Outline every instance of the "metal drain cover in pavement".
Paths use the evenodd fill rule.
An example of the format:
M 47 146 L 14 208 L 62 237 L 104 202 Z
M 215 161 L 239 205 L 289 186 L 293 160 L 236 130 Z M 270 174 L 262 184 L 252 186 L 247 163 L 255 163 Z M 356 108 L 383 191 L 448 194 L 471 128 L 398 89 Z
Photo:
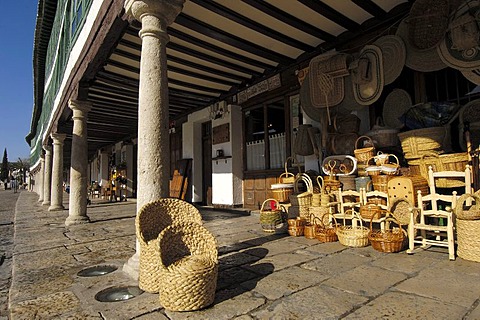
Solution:
M 100 266 L 95 266 L 84 269 L 78 272 L 77 275 L 81 277 L 90 277 L 101 276 L 112 272 L 118 269 L 117 268 L 116 266 L 108 265 L 98 265 Z
M 135 286 L 127 286 L 123 287 L 111 287 L 103 290 L 99 292 L 95 295 L 95 300 L 102 302 L 112 302 L 123 301 L 128 300 L 140 295 L 144 292 L 139 287 Z

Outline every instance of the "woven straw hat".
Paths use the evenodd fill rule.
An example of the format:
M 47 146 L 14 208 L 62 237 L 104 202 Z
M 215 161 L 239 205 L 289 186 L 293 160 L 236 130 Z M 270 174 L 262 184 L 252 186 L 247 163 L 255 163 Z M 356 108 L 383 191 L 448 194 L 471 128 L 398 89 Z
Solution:
M 466 79 L 473 83 L 477 85 L 480 85 L 480 69 L 474 69 L 470 70 L 462 70 L 461 72 Z
M 399 25 L 397 30 L 396 35 L 400 37 L 404 42 L 406 50 L 406 56 L 405 65 L 414 70 L 422 72 L 431 72 L 440 70 L 445 68 L 446 64 L 442 61 L 437 51 L 436 47 L 430 49 L 424 50 L 420 50 L 411 44 L 408 33 L 408 29 L 409 27 L 405 19 Z
M 384 81 L 386 85 L 390 84 L 396 80 L 400 75 L 402 71 L 405 64 L 406 56 L 406 50 L 405 45 L 402 39 L 395 35 L 387 35 L 379 38 L 373 44 L 377 46 L 381 49 L 383 57 Z
M 411 97 L 405 90 L 396 88 L 390 93 L 388 95 L 385 100 L 383 110 L 383 119 L 386 126 L 396 129 L 400 129 L 404 126 L 404 122 L 400 118 L 412 105 Z
M 310 62 L 308 75 L 310 86 L 310 97 L 313 107 L 320 108 L 324 108 L 334 106 L 340 103 L 344 97 L 344 81 L 343 77 L 348 75 L 348 67 L 349 55 L 345 54 L 330 53 L 326 53 L 313 58 Z
M 367 58 L 369 64 L 367 68 L 368 74 L 363 79 L 366 81 L 362 83 L 353 82 L 353 91 L 356 102 L 361 105 L 370 105 L 380 98 L 384 85 L 384 78 L 383 65 L 382 52 L 380 48 L 374 45 L 366 45 L 361 51 L 358 57 L 357 61 Z
M 480 69 L 480 33 L 477 26 L 480 22 L 480 1 L 466 1 L 452 15 L 449 23 L 449 27 L 445 36 L 437 48 L 438 53 L 443 62 L 448 66 L 460 70 L 465 70 Z
M 449 0 L 416 0 L 413 4 L 411 8 L 408 20 L 409 27 L 408 34 L 411 45 L 420 50 L 424 50 L 435 49 L 442 39 L 443 39 L 448 26 L 449 6 Z

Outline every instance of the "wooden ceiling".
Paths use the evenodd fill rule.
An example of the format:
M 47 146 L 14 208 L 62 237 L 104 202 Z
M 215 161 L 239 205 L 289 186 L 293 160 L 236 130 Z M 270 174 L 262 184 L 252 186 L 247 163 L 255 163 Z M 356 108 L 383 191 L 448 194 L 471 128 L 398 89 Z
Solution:
M 387 29 L 406 15 L 414 1 L 402 0 L 300 0 L 296 1 L 272 0 L 187 0 L 182 11 L 168 30 L 170 40 L 167 45 L 170 120 L 181 118 L 192 112 L 206 107 L 215 102 L 231 98 L 239 91 L 287 68 L 304 65 L 316 54 L 342 46 L 377 27 Z M 139 27 L 137 23 L 130 23 L 121 31 L 115 45 L 89 85 L 88 99 L 94 104 L 88 118 L 89 156 L 102 147 L 136 136 L 139 68 L 141 48 L 141 40 L 138 35 Z M 71 132 L 72 120 L 67 118 L 59 124 L 64 132 Z

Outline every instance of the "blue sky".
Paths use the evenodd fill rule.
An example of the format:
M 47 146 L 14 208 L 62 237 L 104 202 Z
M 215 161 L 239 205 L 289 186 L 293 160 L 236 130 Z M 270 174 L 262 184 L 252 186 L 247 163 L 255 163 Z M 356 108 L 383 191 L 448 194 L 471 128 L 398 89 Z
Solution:
M 17 161 L 19 157 L 23 159 L 29 157 L 30 151 L 29 147 L 24 138 L 29 132 L 33 107 L 33 68 L 32 64 L 33 54 L 33 42 L 35 27 L 38 1 L 34 0 L 0 0 L 0 4 L 3 12 L 0 22 L 0 60 L 1 64 L 0 71 L 0 157 L 3 157 L 3 151 L 6 147 L 9 161 Z

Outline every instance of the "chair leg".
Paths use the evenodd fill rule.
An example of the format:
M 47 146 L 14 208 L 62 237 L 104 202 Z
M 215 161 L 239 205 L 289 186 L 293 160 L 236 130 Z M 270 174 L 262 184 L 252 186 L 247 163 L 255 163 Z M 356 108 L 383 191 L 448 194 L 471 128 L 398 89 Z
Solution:
M 451 218 L 449 218 L 447 224 L 448 228 L 447 229 L 447 237 L 448 245 L 449 259 L 453 261 L 454 259 L 455 261 L 455 253 L 454 240 L 453 223 Z
M 408 254 L 413 254 L 414 252 L 414 246 L 415 230 L 414 225 L 413 223 L 409 223 L 408 228 L 408 234 L 409 248 L 407 251 Z

